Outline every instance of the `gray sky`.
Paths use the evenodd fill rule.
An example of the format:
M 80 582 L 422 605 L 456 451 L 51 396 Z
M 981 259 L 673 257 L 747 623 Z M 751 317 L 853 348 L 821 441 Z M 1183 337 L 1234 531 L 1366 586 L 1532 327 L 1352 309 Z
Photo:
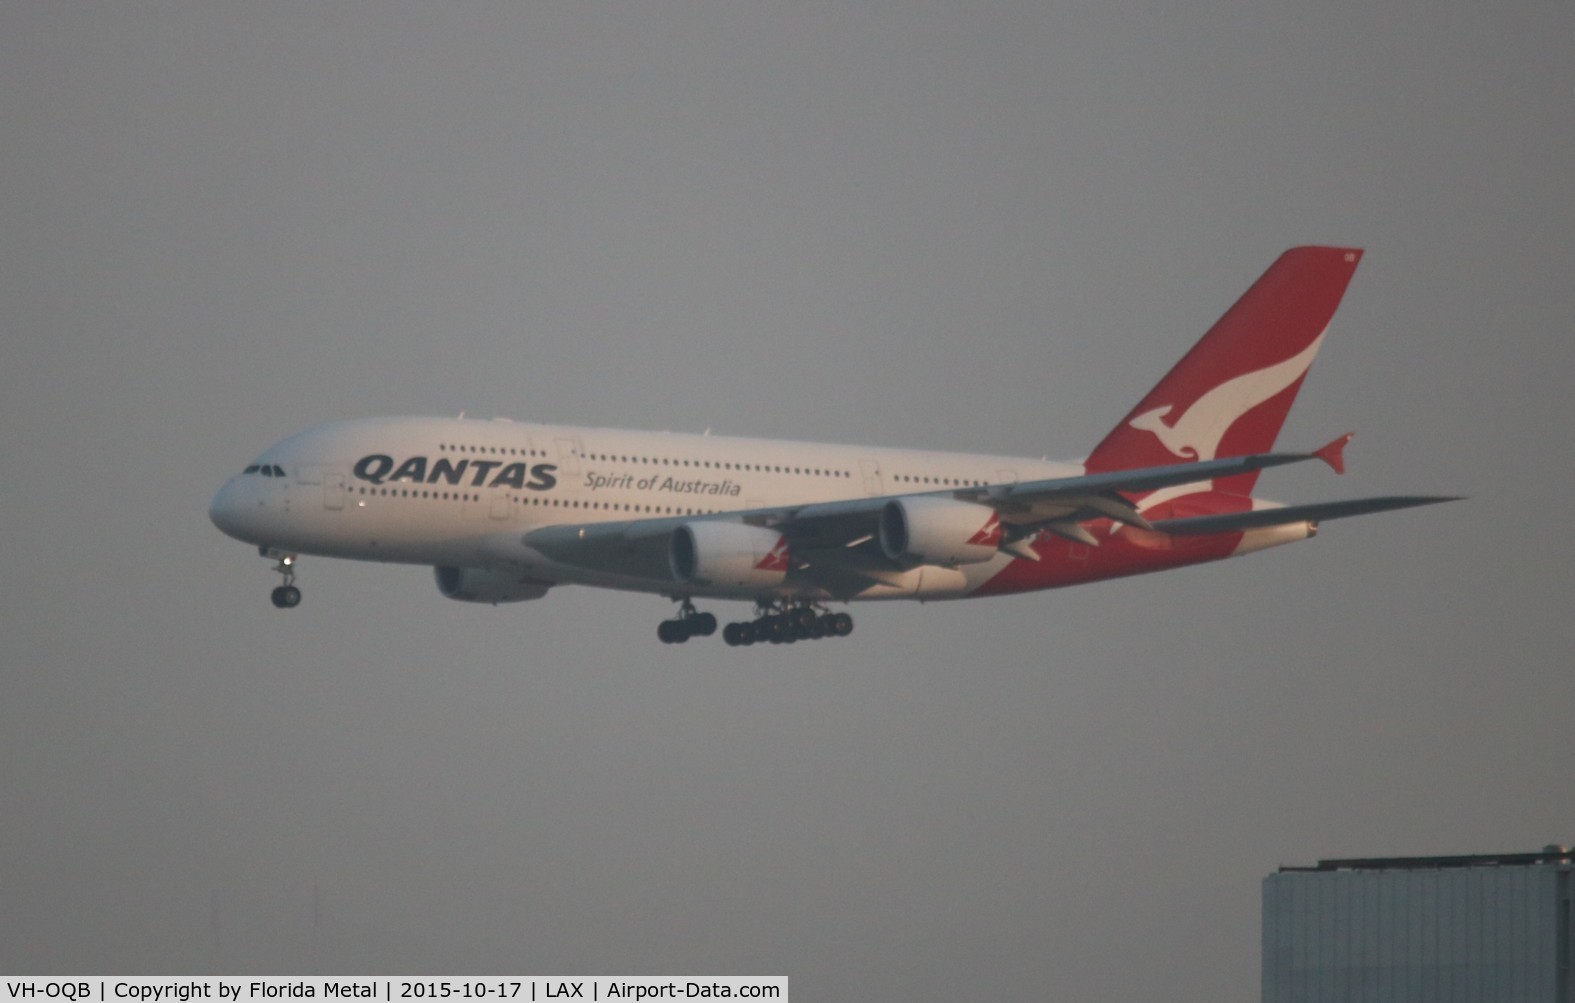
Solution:
M 1512 851 L 1575 838 L 1570 762 L 1573 544 L 1557 513 L 1575 489 L 1568 447 L 1575 239 L 1569 3 L 1449 4 L 930 4 L 7 4 L 0 11 L 0 294 L 4 307 L 0 453 L 8 575 L 0 585 L 0 970 L 143 973 L 423 972 L 788 974 L 804 998 L 1257 999 L 1259 880 L 1278 865 L 1339 856 Z M 212 491 L 271 442 L 318 420 L 381 414 L 457 414 L 1075 458 L 1100 437 L 1285 246 L 1321 241 L 1368 250 L 1281 443 L 1303 449 L 1355 429 L 1348 477 L 1301 469 L 1267 474 L 1259 491 L 1291 501 L 1392 493 L 1469 494 L 1453 506 L 1330 524 L 1317 541 L 1220 565 L 1059 592 L 954 604 L 861 606 L 852 639 L 778 649 L 656 643 L 665 600 L 572 589 L 501 610 L 443 601 L 425 569 L 303 560 L 301 609 L 272 609 L 268 564 L 206 522 Z

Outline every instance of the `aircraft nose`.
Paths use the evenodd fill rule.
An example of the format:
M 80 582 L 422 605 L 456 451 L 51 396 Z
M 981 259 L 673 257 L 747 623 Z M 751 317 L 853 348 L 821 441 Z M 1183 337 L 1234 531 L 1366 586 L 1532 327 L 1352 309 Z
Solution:
M 229 536 L 249 542 L 246 532 L 245 512 L 242 501 L 239 496 L 238 478 L 233 478 L 222 486 L 211 501 L 208 512 L 210 519 L 216 527 Z

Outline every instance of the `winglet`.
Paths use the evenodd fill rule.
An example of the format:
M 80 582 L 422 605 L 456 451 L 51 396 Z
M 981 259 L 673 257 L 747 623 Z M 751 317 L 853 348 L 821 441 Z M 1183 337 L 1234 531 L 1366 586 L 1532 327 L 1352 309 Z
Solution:
M 1355 433 L 1348 433 L 1315 451 L 1312 455 L 1323 461 L 1338 474 L 1344 474 L 1345 468 L 1343 453 L 1345 447 L 1352 439 Z

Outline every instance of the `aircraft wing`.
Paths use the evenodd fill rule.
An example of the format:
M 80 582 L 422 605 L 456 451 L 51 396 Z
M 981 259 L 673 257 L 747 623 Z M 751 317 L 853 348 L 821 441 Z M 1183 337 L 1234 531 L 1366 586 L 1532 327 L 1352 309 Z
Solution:
M 556 561 L 586 569 L 645 579 L 670 580 L 669 540 L 681 526 L 710 522 L 737 523 L 776 531 L 787 539 L 796 563 L 793 574 L 808 575 L 837 593 L 855 594 L 870 584 L 899 576 L 906 569 L 886 557 L 874 540 L 882 511 L 896 499 L 933 498 L 968 503 L 994 510 L 1002 525 L 1001 550 L 1038 561 L 1029 543 L 1041 529 L 1094 546 L 1099 544 L 1079 523 L 1101 517 L 1145 529 L 1155 528 L 1122 493 L 1154 491 L 1314 459 L 1330 460 L 1324 449 L 1313 453 L 1274 453 L 1007 484 L 987 485 L 709 514 L 547 526 L 524 534 L 520 541 Z
M 1020 538 L 1040 528 L 1095 547 L 1099 543 L 1079 524 L 1099 517 L 1149 530 L 1150 523 L 1123 492 L 1146 492 L 1173 486 L 1207 482 L 1219 478 L 1312 459 L 1330 460 L 1320 452 L 1265 454 L 1060 478 L 900 494 L 726 514 L 750 524 L 781 530 L 798 549 L 850 545 L 850 541 L 871 537 L 879 513 L 896 498 L 940 498 L 968 502 L 994 509 L 1003 523 Z M 1019 556 L 1038 559 L 1025 549 Z

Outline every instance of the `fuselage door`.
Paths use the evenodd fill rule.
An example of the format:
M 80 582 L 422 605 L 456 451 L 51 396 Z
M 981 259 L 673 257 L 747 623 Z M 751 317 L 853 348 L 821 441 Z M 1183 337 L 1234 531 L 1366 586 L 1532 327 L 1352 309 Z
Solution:
M 345 476 L 340 473 L 328 473 L 323 477 L 324 493 L 324 508 L 331 511 L 338 511 L 343 509 L 345 501 Z
M 866 494 L 872 497 L 880 496 L 885 494 L 880 464 L 878 460 L 870 458 L 861 458 L 859 462 L 862 472 Z
M 508 520 L 511 516 L 513 509 L 513 503 L 507 491 L 501 488 L 493 490 L 489 508 L 489 517 L 495 520 Z
M 560 438 L 556 441 L 560 469 L 564 474 L 577 475 L 580 469 L 581 447 L 578 439 L 570 438 Z

